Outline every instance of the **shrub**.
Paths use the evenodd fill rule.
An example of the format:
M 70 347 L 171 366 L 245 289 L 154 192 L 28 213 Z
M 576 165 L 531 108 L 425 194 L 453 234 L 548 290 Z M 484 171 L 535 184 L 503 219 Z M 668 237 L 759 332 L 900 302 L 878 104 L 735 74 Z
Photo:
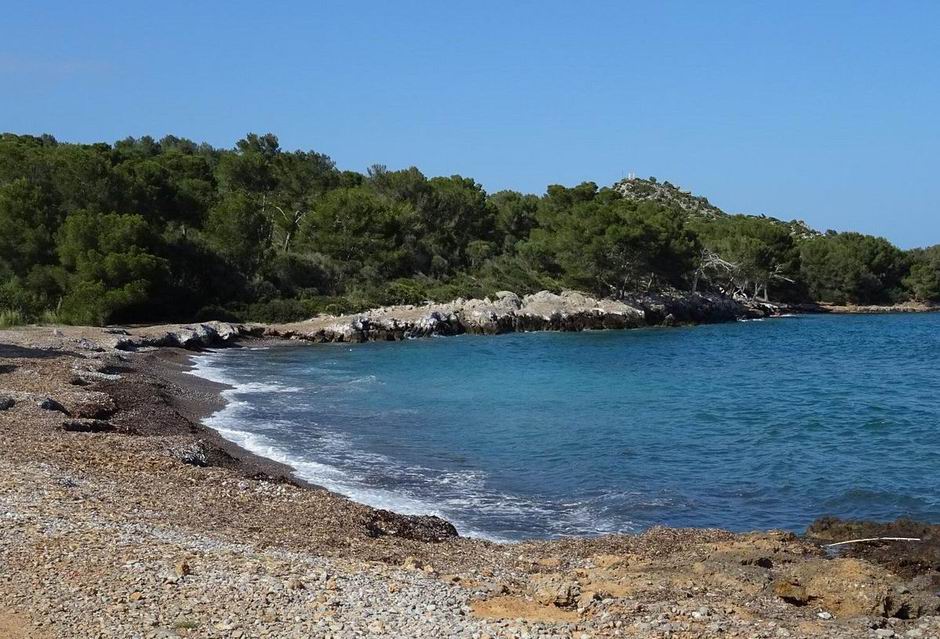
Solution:
M 26 323 L 26 317 L 22 312 L 16 309 L 2 309 L 0 312 L 0 328 L 7 328 L 22 325 Z

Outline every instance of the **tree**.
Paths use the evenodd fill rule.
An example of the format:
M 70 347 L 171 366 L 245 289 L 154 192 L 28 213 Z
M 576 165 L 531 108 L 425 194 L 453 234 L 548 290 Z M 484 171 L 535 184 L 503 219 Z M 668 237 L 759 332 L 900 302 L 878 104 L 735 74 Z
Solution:
M 250 133 L 227 150 L 173 136 L 128 138 L 113 144 L 67 144 L 48 136 L 0 135 L 0 305 L 32 319 L 59 308 L 64 319 L 77 322 L 185 320 L 197 317 L 298 318 L 317 310 L 351 310 L 390 302 L 489 294 L 505 289 L 525 292 L 574 286 L 601 295 L 624 296 L 671 289 L 704 291 L 783 301 L 819 300 L 882 303 L 902 299 L 940 300 L 940 261 L 937 248 L 903 253 L 883 239 L 849 233 L 818 236 L 803 224 L 749 216 L 729 216 L 666 182 L 632 180 L 629 188 L 601 188 L 591 181 L 572 186 L 550 185 L 542 196 L 505 191 L 489 195 L 474 179 L 458 176 L 428 178 L 415 167 L 394 171 L 377 164 L 364 173 L 338 170 L 327 154 L 284 150 L 275 135 Z
M 729 294 L 768 300 L 773 286 L 780 290 L 788 290 L 799 276 L 800 255 L 795 240 L 788 225 L 769 218 L 737 215 L 708 219 L 699 219 L 693 225 L 708 252 L 701 258 L 698 277 L 709 281 L 720 290 Z
M 494 211 L 494 222 L 497 242 L 506 253 L 513 254 L 517 243 L 527 238 L 538 223 L 537 219 L 539 202 L 538 197 L 531 195 L 525 195 L 512 191 L 501 191 L 488 197 L 488 201 Z
M 593 184 L 588 183 L 572 189 L 551 186 L 545 207 L 540 212 L 540 226 L 531 232 L 530 240 L 522 249 L 523 254 L 541 263 L 541 268 L 562 278 L 568 285 L 588 289 L 600 294 L 618 297 L 651 290 L 660 282 L 669 285 L 680 285 L 692 275 L 694 258 L 699 249 L 693 234 L 685 226 L 681 216 L 659 204 L 626 200 L 610 190 L 598 191 Z
M 406 273 L 409 256 L 401 249 L 399 220 L 402 214 L 400 205 L 391 204 L 368 188 L 360 187 L 352 189 L 339 189 L 331 192 L 319 201 L 309 215 L 304 218 L 301 230 L 301 244 L 307 250 L 323 254 L 332 260 L 350 277 L 355 279 L 367 270 L 384 279 L 392 279 Z
M 205 229 L 210 245 L 242 274 L 249 278 L 255 273 L 264 260 L 271 232 L 270 221 L 256 206 L 252 198 L 242 192 L 226 195 L 210 212 Z
M 808 240 L 801 245 L 801 273 L 807 284 L 813 299 L 830 302 L 865 304 L 891 303 L 902 295 L 901 282 L 909 267 L 905 255 L 885 239 L 850 232 L 829 234 Z
M 0 237 L 0 263 L 4 263 L 14 273 L 24 276 L 36 265 L 47 264 L 55 260 L 53 236 L 59 221 L 55 211 L 45 199 L 41 189 L 31 184 L 24 178 L 19 178 L 0 186 Z
M 915 300 L 933 302 L 940 301 L 940 244 L 924 249 L 918 249 L 910 252 L 910 259 L 911 263 L 909 275 L 904 279 L 904 285 L 911 293 Z
M 61 263 L 69 275 L 69 290 L 62 303 L 62 312 L 67 319 L 76 323 L 91 324 L 102 324 L 132 316 L 135 307 L 146 307 L 154 291 L 166 280 L 168 265 L 166 261 L 152 254 L 156 240 L 142 216 L 88 211 L 79 211 L 69 215 L 60 229 L 57 248 Z

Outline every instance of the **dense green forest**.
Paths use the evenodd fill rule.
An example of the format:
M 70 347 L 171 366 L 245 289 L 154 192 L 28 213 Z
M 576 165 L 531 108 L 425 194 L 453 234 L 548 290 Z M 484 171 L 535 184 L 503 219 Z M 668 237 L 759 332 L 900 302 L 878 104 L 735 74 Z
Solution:
M 599 189 L 593 182 L 570 187 L 551 185 L 541 197 L 509 191 L 488 194 L 472 179 L 459 176 L 426 178 L 417 168 L 394 171 L 375 165 L 365 174 L 341 170 L 323 153 L 281 150 L 276 136 L 251 134 L 227 150 L 171 136 L 86 145 L 59 143 L 53 138 L 5 134 L 0 137 L 0 309 L 6 321 L 38 321 L 89 324 L 206 319 L 295 320 L 321 312 L 344 312 L 380 305 L 487 295 L 502 289 L 523 293 L 544 289 L 578 288 L 598 295 L 624 297 L 667 289 L 710 291 L 770 300 L 872 303 L 940 299 L 940 247 L 903 252 L 881 238 L 852 233 L 814 233 L 802 225 L 763 217 L 725 215 L 702 198 L 669 199 L 679 189 L 651 178 Z

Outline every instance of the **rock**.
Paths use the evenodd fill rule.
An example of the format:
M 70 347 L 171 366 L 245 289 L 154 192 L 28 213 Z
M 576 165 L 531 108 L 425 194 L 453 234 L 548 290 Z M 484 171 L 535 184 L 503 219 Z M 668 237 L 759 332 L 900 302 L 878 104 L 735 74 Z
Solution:
M 91 384 L 89 380 L 77 373 L 73 373 L 69 380 L 70 385 L 83 386 L 87 386 Z
M 142 347 L 178 347 L 188 349 L 197 349 L 226 343 L 241 336 L 259 333 L 259 329 L 252 329 L 239 324 L 234 324 L 223 322 L 212 321 L 204 323 L 173 327 L 163 332 L 145 336 L 122 336 L 114 340 L 113 347 L 119 350 L 125 350 L 132 351 Z
M 437 516 L 400 515 L 386 510 L 379 509 L 372 512 L 365 524 L 366 534 L 372 537 L 392 536 L 426 542 L 439 542 L 458 536 L 456 529 L 452 524 Z
M 181 578 L 187 576 L 191 574 L 191 568 L 189 564 L 186 560 L 180 560 L 175 564 L 174 569 L 176 576 Z
M 797 582 L 790 580 L 782 580 L 774 583 L 773 588 L 774 594 L 785 601 L 794 605 L 801 606 L 806 605 L 811 600 L 805 588 Z
M 578 602 L 581 592 L 580 586 L 575 582 L 564 580 L 554 574 L 549 576 L 539 577 L 534 578 L 535 588 L 534 597 L 537 602 L 543 605 L 552 605 L 562 608 L 574 607 Z
M 43 399 L 38 401 L 37 404 L 40 409 L 60 412 L 67 415 L 69 414 L 68 410 L 59 402 L 49 397 Z
M 289 590 L 305 590 L 305 584 L 300 580 L 296 578 L 291 578 L 286 581 L 284 585 Z
M 114 430 L 114 426 L 109 422 L 101 420 L 87 419 L 76 419 L 63 422 L 62 429 L 68 432 L 95 433 L 110 432 Z
M 78 349 L 93 352 L 102 352 L 104 349 L 97 344 L 85 338 L 81 338 L 76 341 L 75 345 Z
M 448 303 L 383 307 L 354 315 L 338 316 L 322 316 L 296 324 L 266 327 L 263 332 L 272 336 L 303 339 L 318 342 L 358 342 L 380 340 L 397 340 L 415 337 L 469 333 L 495 334 L 504 332 L 546 330 L 573 331 L 637 327 L 651 325 L 729 321 L 742 317 L 765 316 L 779 312 L 773 305 L 763 304 L 758 307 L 717 295 L 678 293 L 639 296 L 628 300 L 597 299 L 576 291 L 551 292 L 541 291 L 521 298 L 510 291 L 500 291 L 491 299 L 458 299 Z
M 101 392 L 89 392 L 81 394 L 75 401 L 70 403 L 71 408 L 70 414 L 76 417 L 82 418 L 99 419 L 106 419 L 115 413 L 117 408 L 113 400 L 107 393 Z
M 4 396 L 0 396 L 0 411 L 10 410 L 16 403 L 14 399 L 10 397 Z
M 840 558 L 831 560 L 819 559 L 808 561 L 793 569 L 790 577 L 794 584 L 802 588 L 803 601 L 812 601 L 838 617 L 875 616 L 914 618 L 930 607 L 934 607 L 937 603 L 916 599 L 909 590 L 892 588 L 895 578 L 885 569 L 861 560 Z M 800 590 L 796 587 L 793 604 L 799 599 Z
M 196 441 L 180 447 L 171 449 L 170 454 L 175 458 L 185 464 L 201 467 L 206 467 L 209 463 L 208 455 L 201 441 Z
M 773 568 L 773 560 L 769 557 L 761 556 L 759 557 L 751 557 L 743 559 L 741 562 L 742 565 L 755 565 L 759 567 L 769 569 Z
M 592 605 L 596 601 L 600 601 L 601 599 L 600 595 L 596 592 L 592 591 L 584 591 L 579 594 L 577 601 L 577 607 L 580 609 L 586 609 Z

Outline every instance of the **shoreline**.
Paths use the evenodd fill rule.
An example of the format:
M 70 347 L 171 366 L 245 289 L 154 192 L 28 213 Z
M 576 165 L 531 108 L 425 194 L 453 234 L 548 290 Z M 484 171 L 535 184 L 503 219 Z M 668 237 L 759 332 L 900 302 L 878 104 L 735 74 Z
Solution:
M 109 619 L 114 636 L 135 636 L 141 628 L 161 628 L 178 636 L 257 636 L 258 622 L 274 636 L 358 628 L 366 635 L 424 636 L 432 626 L 442 636 L 505 636 L 540 635 L 737 637 L 772 636 L 781 627 L 793 636 L 860 637 L 882 628 L 940 633 L 939 604 L 924 573 L 910 572 L 916 562 L 936 572 L 940 525 L 913 530 L 931 544 L 847 549 L 837 558 L 828 557 L 818 544 L 871 532 L 871 527 L 821 526 L 810 540 L 775 531 L 736 534 L 716 530 L 655 528 L 641 534 L 519 542 L 508 545 L 448 535 L 443 522 L 379 511 L 286 476 L 287 467 L 248 453 L 198 421 L 219 406 L 224 386 L 187 373 L 193 351 L 146 345 L 199 331 L 172 326 L 129 329 L 124 334 L 82 327 L 35 328 L 0 331 L 0 395 L 14 397 L 15 405 L 0 412 L 0 511 L 7 513 L 0 529 L 0 561 L 11 570 L 0 578 L 0 629 L 18 619 L 41 634 L 11 634 L 15 638 L 96 636 L 97 619 Z M 395 616 L 377 616 L 356 603 L 364 597 Z M 129 561 L 152 567 L 145 578 L 121 568 Z M 72 421 L 107 430 L 76 432 L 62 429 Z M 275 608 L 263 608 L 264 593 L 278 586 Z M 36 406 L 48 396 L 71 414 Z M 246 587 L 244 580 L 258 569 L 261 588 Z M 224 341 L 259 343 L 247 332 Z M 135 352 L 115 348 L 120 340 L 137 344 Z M 887 525 L 879 533 L 912 532 Z M 65 601 L 60 611 L 42 602 Z M 99 591 L 112 601 L 102 610 Z M 210 602 L 193 609 L 190 600 Z

